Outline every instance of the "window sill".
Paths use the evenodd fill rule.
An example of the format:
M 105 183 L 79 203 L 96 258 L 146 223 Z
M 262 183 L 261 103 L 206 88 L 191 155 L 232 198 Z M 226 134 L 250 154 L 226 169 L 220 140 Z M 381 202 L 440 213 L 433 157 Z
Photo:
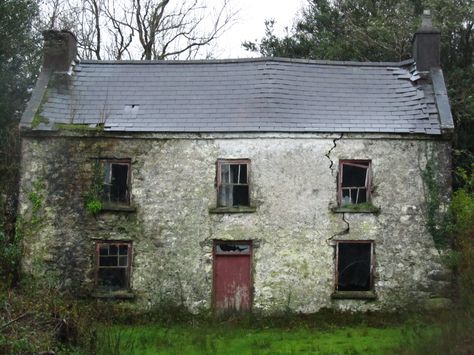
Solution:
M 107 291 L 103 290 L 97 290 L 90 295 L 95 298 L 106 299 L 134 299 L 135 295 L 132 291 L 128 290 Z
M 238 206 L 236 207 L 222 207 L 210 208 L 209 211 L 210 214 L 223 214 L 242 213 L 255 213 L 256 211 L 256 207 L 246 206 Z
M 331 294 L 331 298 L 334 299 L 356 299 L 375 300 L 377 297 L 375 291 L 371 290 L 369 291 L 335 291 Z
M 136 206 L 123 204 L 103 203 L 102 208 L 101 206 L 101 211 L 107 212 L 108 211 L 130 212 L 136 212 Z
M 334 207 L 330 210 L 334 213 L 371 213 L 376 214 L 380 213 L 380 207 L 378 207 L 371 205 L 349 205 L 351 206 L 346 206 Z

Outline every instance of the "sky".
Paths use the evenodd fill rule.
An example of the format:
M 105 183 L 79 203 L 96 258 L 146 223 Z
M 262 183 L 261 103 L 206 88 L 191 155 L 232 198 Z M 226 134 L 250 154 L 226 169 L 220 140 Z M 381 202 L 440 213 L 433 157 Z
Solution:
M 236 23 L 217 40 L 216 47 L 213 52 L 214 57 L 221 58 L 232 58 L 255 57 L 260 55 L 257 53 L 252 53 L 244 50 L 241 45 L 242 42 L 248 40 L 254 41 L 259 40 L 264 36 L 265 27 L 264 23 L 266 19 L 273 19 L 276 21 L 275 26 L 276 34 L 283 34 L 287 26 L 290 30 L 295 18 L 300 9 L 306 4 L 307 0 L 231 0 L 231 6 L 233 11 L 238 11 Z

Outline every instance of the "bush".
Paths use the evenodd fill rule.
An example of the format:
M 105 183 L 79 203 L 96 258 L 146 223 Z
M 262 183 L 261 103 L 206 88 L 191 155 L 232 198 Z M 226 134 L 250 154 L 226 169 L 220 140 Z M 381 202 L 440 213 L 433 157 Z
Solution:
M 0 288 L 4 288 L 7 289 L 18 280 L 20 263 L 22 251 L 21 244 L 21 238 L 18 233 L 12 238 L 8 238 L 4 232 L 0 229 Z

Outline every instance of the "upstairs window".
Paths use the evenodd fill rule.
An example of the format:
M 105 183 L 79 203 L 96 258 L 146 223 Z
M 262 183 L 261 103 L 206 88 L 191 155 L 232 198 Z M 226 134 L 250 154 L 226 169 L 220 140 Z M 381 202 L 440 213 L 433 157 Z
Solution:
M 373 241 L 338 241 L 336 245 L 336 291 L 369 291 L 372 289 L 373 279 Z
M 250 160 L 218 160 L 217 165 L 217 179 L 218 207 L 228 207 L 249 206 L 249 170 Z
M 104 160 L 104 173 L 103 196 L 103 200 L 107 203 L 113 203 L 130 204 L 130 160 Z
M 371 169 L 371 162 L 367 160 L 345 160 L 340 161 L 338 183 L 338 197 L 340 206 L 344 206 L 356 204 L 370 203 Z
M 109 242 L 104 241 L 96 244 L 96 252 L 97 268 L 96 279 L 98 289 L 109 291 L 128 290 L 130 286 L 131 253 L 131 242 Z

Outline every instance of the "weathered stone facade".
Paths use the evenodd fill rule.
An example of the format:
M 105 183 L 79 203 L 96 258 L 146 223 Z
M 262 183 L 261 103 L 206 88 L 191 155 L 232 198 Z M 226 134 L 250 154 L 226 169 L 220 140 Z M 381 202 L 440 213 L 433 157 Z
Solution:
M 440 138 L 414 135 L 376 134 L 257 133 L 223 134 L 126 134 L 75 132 L 65 131 L 38 134 L 32 133 L 23 135 L 20 205 L 20 219 L 24 232 L 24 269 L 34 274 L 50 277 L 63 286 L 85 296 L 93 293 L 95 286 L 95 242 L 102 240 L 124 240 L 133 242 L 131 287 L 138 305 L 145 306 L 166 301 L 183 302 L 192 312 L 212 308 L 213 280 L 213 240 L 249 240 L 253 241 L 252 269 L 254 309 L 270 312 L 286 309 L 306 313 L 315 312 L 324 307 L 347 310 L 391 310 L 424 301 L 449 289 L 446 272 L 432 238 L 425 228 L 424 210 L 426 193 L 421 175 L 428 159 L 433 158 L 439 162 L 441 182 L 449 191 L 450 143 Z M 374 300 L 332 298 L 335 282 L 335 240 L 374 240 Z M 84 197 L 91 185 L 92 163 L 95 158 L 131 158 L 131 205 L 136 207 L 136 211 L 104 211 L 93 217 L 84 207 Z M 337 206 L 337 175 L 339 159 L 363 159 L 372 161 L 372 203 L 380 209 L 379 213 L 335 213 L 330 209 Z M 216 205 L 216 161 L 223 158 L 250 158 L 250 205 L 257 207 L 254 213 L 209 213 Z

